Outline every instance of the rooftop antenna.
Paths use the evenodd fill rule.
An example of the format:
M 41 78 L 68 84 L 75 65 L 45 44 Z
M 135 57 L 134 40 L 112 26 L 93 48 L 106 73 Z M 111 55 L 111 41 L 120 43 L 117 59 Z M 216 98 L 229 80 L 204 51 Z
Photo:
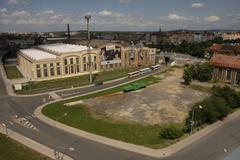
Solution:
M 85 18 L 87 22 L 87 29 L 88 43 L 88 59 L 89 73 L 89 81 L 91 85 L 92 83 L 92 66 L 91 55 L 90 40 L 91 42 L 90 37 L 89 24 L 90 18 L 91 20 L 91 15 L 86 15 Z

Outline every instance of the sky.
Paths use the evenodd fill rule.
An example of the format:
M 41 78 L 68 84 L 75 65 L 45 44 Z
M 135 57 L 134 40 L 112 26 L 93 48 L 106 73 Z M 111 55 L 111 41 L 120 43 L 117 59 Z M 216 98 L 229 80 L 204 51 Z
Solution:
M 92 17 L 90 21 L 90 29 L 97 31 L 158 31 L 160 27 L 165 31 L 179 29 L 201 30 L 216 29 L 233 29 L 240 30 L 240 5 L 239 0 L 0 0 L 0 32 L 16 31 L 19 32 L 36 32 L 57 31 L 66 30 L 66 26 L 69 22 L 71 30 L 86 30 L 86 22 L 84 18 L 85 15 L 90 14 Z

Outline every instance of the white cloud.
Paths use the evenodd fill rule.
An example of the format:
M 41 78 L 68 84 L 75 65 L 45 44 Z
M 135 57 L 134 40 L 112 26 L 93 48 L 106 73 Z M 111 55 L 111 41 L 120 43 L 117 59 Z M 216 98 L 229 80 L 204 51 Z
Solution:
M 130 0 L 121 0 L 118 2 L 123 3 L 130 3 L 132 1 Z
M 7 25 L 13 22 L 9 19 L 2 19 L 1 17 L 0 22 L 0 24 Z
M 47 10 L 45 11 L 36 13 L 35 15 L 38 16 L 50 16 L 55 14 L 56 13 L 52 10 Z
M 201 8 L 205 7 L 205 4 L 201 3 L 194 3 L 190 6 L 193 8 Z
M 205 21 L 210 22 L 216 22 L 220 20 L 220 17 L 212 15 L 213 16 L 209 16 L 205 18 Z
M 123 13 L 109 11 L 107 10 L 103 10 L 99 12 L 98 13 L 98 14 L 94 16 L 110 17 L 122 17 L 123 15 Z
M 107 10 L 103 10 L 99 12 L 99 15 L 102 16 L 111 16 L 112 14 L 112 12 Z
M 24 4 L 28 4 L 28 1 L 26 0 L 8 0 L 7 3 L 7 4 L 11 5 L 20 4 L 18 3 Z
M 175 20 L 179 21 L 180 20 L 194 20 L 194 17 L 192 16 L 187 16 L 189 17 L 183 16 L 181 16 L 175 13 L 169 13 L 168 18 L 170 20 Z
M 11 4 L 17 4 L 19 2 L 16 0 L 8 0 L 8 2 L 6 3 Z
M 6 8 L 2 8 L 1 10 L 0 8 L 0 12 L 7 12 L 7 9 Z
M 29 12 L 23 10 L 21 11 L 15 11 L 11 13 L 11 16 L 16 17 L 27 17 L 31 15 Z

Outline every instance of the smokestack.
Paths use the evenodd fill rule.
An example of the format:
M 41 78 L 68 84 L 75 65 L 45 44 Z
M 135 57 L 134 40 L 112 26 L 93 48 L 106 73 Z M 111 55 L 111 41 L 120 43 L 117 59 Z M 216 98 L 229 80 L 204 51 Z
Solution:
M 68 40 L 70 40 L 70 28 L 68 23 L 67 25 L 68 36 Z

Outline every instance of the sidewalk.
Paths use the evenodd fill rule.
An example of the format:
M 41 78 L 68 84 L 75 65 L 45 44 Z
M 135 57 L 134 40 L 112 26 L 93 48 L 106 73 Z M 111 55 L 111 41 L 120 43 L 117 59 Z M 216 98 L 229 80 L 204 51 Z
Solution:
M 30 148 L 44 155 L 53 159 L 57 159 L 56 158 L 54 154 L 54 150 L 37 142 L 19 134 L 18 133 L 13 131 L 9 129 L 7 129 L 8 131 L 8 137 L 9 137 Z M 64 158 L 62 159 L 67 160 L 73 160 L 73 159 L 66 155 L 62 153 L 59 153 L 60 157 L 63 156 Z M 0 133 L 5 134 L 6 134 L 5 128 L 0 125 Z
M 2 79 L 5 85 L 6 89 L 6 90 L 9 96 L 15 96 L 16 95 L 13 90 L 12 85 L 10 81 L 10 80 L 7 79 L 6 73 L 4 69 L 3 64 L 0 64 L 0 73 L 1 71 L 0 75 L 2 75 Z
M 43 115 L 41 111 L 44 106 L 48 104 L 56 102 L 55 100 L 54 102 L 50 102 L 37 108 L 34 112 L 34 116 L 35 115 L 41 120 L 46 123 L 50 125 L 71 133 L 84 138 L 100 143 L 124 150 L 130 151 L 148 156 L 159 158 L 167 157 L 181 150 L 191 144 L 199 140 L 211 132 L 220 127 L 224 124 L 240 115 L 240 110 L 230 115 L 223 121 L 219 121 L 201 130 L 170 146 L 162 149 L 153 149 L 138 145 L 128 143 L 117 140 L 112 139 L 84 131 L 71 127 L 55 121 Z

